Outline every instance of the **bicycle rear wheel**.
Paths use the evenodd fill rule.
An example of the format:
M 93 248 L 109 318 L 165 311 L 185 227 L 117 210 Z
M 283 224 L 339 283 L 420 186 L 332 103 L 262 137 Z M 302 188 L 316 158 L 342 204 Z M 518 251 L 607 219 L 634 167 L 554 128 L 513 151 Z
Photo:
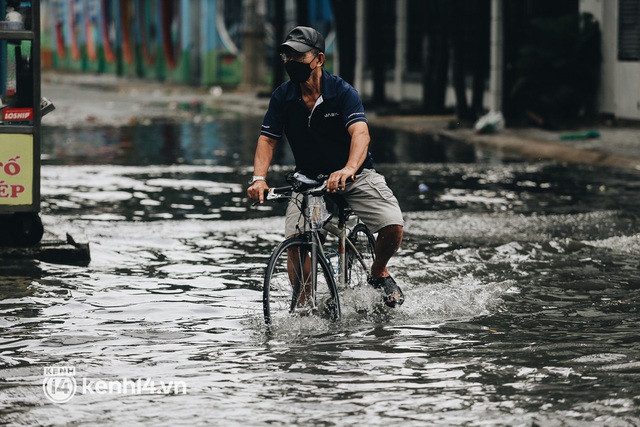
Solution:
M 348 240 L 353 244 L 353 248 L 347 241 L 346 250 L 346 281 L 348 285 L 352 287 L 364 284 L 367 284 L 370 275 L 372 263 L 375 259 L 375 238 L 366 225 L 362 223 L 357 223 L 348 236 Z
M 317 258 L 317 285 L 314 299 L 311 290 L 311 275 L 310 260 L 311 244 L 306 237 L 299 236 L 287 239 L 278 246 L 271 255 L 265 274 L 263 293 L 263 306 L 265 323 L 269 325 L 296 315 L 300 316 L 317 314 L 325 316 L 332 320 L 339 320 L 341 316 L 337 287 L 330 267 L 326 259 L 320 254 Z

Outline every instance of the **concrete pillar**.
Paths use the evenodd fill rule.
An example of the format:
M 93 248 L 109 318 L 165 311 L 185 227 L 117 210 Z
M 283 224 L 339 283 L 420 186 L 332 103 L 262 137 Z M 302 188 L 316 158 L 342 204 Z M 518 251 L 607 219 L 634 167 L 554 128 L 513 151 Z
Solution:
M 265 36 L 264 31 L 266 15 L 266 5 L 265 0 L 244 0 L 243 33 L 243 57 L 244 61 L 243 72 L 243 87 L 248 90 L 258 90 L 264 85 L 265 69 L 265 55 L 264 42 Z
M 407 0 L 396 0 L 396 37 L 395 56 L 394 79 L 394 88 L 393 92 L 396 101 L 400 102 L 403 98 L 403 79 L 406 69 L 407 43 L 407 30 L 408 26 L 407 19 L 407 12 L 408 7 Z
M 503 32 L 503 0 L 491 0 L 491 29 L 490 78 L 489 87 L 490 91 L 489 108 L 494 111 L 502 111 L 503 82 L 503 57 L 504 53 Z

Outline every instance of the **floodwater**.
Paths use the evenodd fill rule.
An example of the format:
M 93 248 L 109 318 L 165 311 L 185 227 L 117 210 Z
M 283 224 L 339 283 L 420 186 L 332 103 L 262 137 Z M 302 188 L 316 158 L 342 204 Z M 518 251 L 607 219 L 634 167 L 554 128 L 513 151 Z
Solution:
M 258 122 L 253 119 L 224 117 L 210 122 L 80 130 L 49 127 L 44 131 L 43 219 L 48 230 L 90 240 L 93 261 L 86 267 L 22 261 L 0 266 L 0 423 L 11 425 L 186 425 L 254 426 L 293 425 L 346 426 L 430 425 L 501 426 L 640 426 L 640 296 L 640 173 L 629 171 L 548 163 L 506 162 L 494 153 L 425 141 L 406 134 L 374 133 L 376 160 L 400 200 L 406 216 L 405 242 L 389 268 L 404 288 L 408 301 L 396 311 L 383 308 L 374 290 L 343 291 L 344 317 L 339 324 L 312 318 L 291 319 L 289 326 L 266 334 L 261 317 L 261 286 L 263 269 L 270 252 L 283 235 L 282 205 L 251 208 L 245 197 Z M 289 169 L 290 157 L 284 149 L 276 158 L 284 164 L 271 172 L 272 185 Z M 45 394 L 58 398 L 70 397 L 67 403 L 52 403 Z M 74 368 L 65 374 L 45 367 Z

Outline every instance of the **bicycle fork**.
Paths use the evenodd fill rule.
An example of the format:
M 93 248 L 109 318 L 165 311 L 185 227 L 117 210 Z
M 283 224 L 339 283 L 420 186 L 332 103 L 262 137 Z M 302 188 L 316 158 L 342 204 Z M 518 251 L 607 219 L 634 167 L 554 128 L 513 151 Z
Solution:
M 317 311 L 317 303 L 316 299 L 317 291 L 318 257 L 318 250 L 320 242 L 317 233 L 314 233 L 314 237 L 311 242 L 311 252 L 310 256 L 311 262 L 311 293 L 312 309 Z

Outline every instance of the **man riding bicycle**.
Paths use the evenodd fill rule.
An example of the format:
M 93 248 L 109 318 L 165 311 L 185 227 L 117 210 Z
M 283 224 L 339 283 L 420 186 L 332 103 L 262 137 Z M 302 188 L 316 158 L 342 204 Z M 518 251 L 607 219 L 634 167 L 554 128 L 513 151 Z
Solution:
M 373 169 L 372 156 L 368 149 L 370 139 L 367 121 L 359 94 L 353 87 L 339 77 L 330 74 L 323 69 L 325 58 L 325 38 L 313 28 L 299 26 L 290 31 L 280 48 L 283 61 L 290 80 L 284 83 L 273 92 L 268 109 L 264 118 L 254 158 L 254 175 L 249 183 L 248 195 L 252 200 L 264 201 L 264 193 L 267 188 L 266 177 L 277 142 L 286 134 L 296 162 L 296 171 L 314 179 L 318 175 L 328 175 L 327 190 L 343 197 L 351 208 L 373 233 L 378 233 L 375 246 L 376 257 L 371 270 L 371 286 L 382 289 L 385 303 L 391 307 L 403 304 L 404 294 L 387 270 L 387 263 L 399 247 L 402 240 L 404 220 L 397 200 L 387 185 L 384 177 Z M 298 234 L 302 226 L 297 204 L 292 200 L 287 209 L 285 224 L 286 238 Z

